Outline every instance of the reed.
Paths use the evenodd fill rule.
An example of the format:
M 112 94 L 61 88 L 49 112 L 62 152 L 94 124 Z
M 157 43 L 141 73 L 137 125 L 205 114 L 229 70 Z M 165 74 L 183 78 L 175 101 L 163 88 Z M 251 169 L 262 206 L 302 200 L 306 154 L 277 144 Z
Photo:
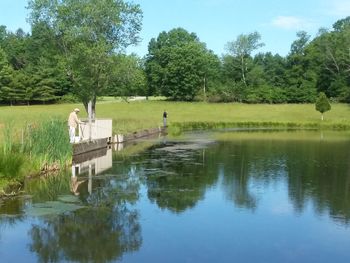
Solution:
M 37 174 L 41 171 L 46 170 L 51 170 L 53 166 L 56 169 L 61 168 L 71 161 L 72 151 L 71 146 L 68 139 L 66 123 L 60 119 L 55 118 L 45 120 L 40 123 L 28 125 L 26 124 L 24 128 L 20 129 L 16 132 L 13 128 L 12 122 L 8 122 L 3 128 L 2 145 L 2 151 L 0 151 L 0 179 L 10 181 L 23 181 L 24 177 L 33 174 Z
M 3 134 L 2 139 L 2 148 L 4 156 L 6 154 L 12 153 L 14 141 L 13 127 L 13 123 L 12 121 L 8 121 L 4 126 L 2 130 Z
M 65 122 L 56 118 L 45 120 L 37 126 L 30 129 L 26 132 L 26 137 L 24 143 L 23 152 L 30 155 L 32 159 L 37 159 L 41 166 L 46 165 L 50 165 L 55 163 L 59 163 L 60 165 L 64 165 L 67 161 L 71 159 L 72 151 L 71 145 L 69 141 L 67 130 L 67 126 Z
M 24 172 L 24 167 L 25 159 L 23 155 L 22 154 L 14 153 L 11 154 L 0 152 L 0 178 L 10 180 L 15 180 L 23 178 Z

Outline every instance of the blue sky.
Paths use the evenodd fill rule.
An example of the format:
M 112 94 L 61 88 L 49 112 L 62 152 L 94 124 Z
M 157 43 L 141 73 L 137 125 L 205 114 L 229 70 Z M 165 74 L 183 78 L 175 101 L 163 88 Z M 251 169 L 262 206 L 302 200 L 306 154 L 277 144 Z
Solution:
M 141 56 L 147 54 L 147 46 L 151 38 L 157 37 L 161 31 L 168 31 L 174 28 L 180 27 L 197 34 L 201 41 L 206 43 L 208 48 L 212 50 L 219 56 L 226 52 L 225 47 L 227 42 L 235 40 L 239 34 L 247 34 L 256 30 L 262 35 L 262 41 L 266 45 L 258 51 L 270 51 L 284 56 L 289 52 L 291 43 L 295 40 L 297 31 L 304 30 L 314 37 L 320 27 L 330 28 L 335 21 L 350 15 L 350 0 L 173 0 L 169 1 L 163 0 L 133 0 L 134 3 L 140 4 L 144 16 L 142 30 L 140 34 L 142 41 L 138 46 L 129 48 L 127 52 L 134 52 Z M 27 0 L 0 0 L 0 25 L 5 25 L 9 30 L 14 31 L 20 27 L 26 31 L 30 32 L 30 27 L 26 20 L 28 13 L 26 9 Z

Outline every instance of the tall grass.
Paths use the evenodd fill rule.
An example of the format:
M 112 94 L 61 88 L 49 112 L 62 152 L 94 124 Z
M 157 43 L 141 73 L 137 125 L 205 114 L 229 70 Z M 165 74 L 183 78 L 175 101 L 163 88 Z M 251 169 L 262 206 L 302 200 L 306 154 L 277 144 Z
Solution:
M 21 178 L 24 172 L 23 166 L 24 168 L 25 159 L 23 155 L 17 153 L 9 154 L 5 154 L 2 152 L 0 152 L 0 178 L 9 180 L 13 180 Z
M 48 164 L 52 164 L 58 162 L 62 165 L 71 158 L 72 152 L 71 144 L 69 142 L 67 127 L 66 122 L 59 119 L 54 118 L 54 119 L 45 120 L 36 127 L 28 132 L 28 136 L 25 140 L 24 152 L 35 158 L 39 160 L 40 165 Z
M 2 138 L 0 156 L 0 179 L 4 179 L 12 181 L 17 179 L 22 176 L 23 168 L 25 160 L 23 155 L 15 152 L 15 143 L 14 134 L 13 121 L 8 121 L 6 125 L 2 129 L 3 134 Z
M 69 142 L 66 122 L 56 118 L 44 120 L 40 123 L 29 125 L 24 125 L 24 127 L 16 132 L 12 122 L 10 122 L 2 128 L 3 134 L 0 155 L 0 179 L 11 181 L 22 181 L 24 176 L 39 172 L 45 169 L 49 169 L 53 166 L 56 168 L 64 166 L 71 160 L 72 152 L 71 146 Z
M 14 138 L 14 130 L 13 123 L 12 121 L 8 121 L 4 126 L 2 130 L 3 131 L 2 142 L 2 150 L 4 155 L 12 152 L 13 148 Z

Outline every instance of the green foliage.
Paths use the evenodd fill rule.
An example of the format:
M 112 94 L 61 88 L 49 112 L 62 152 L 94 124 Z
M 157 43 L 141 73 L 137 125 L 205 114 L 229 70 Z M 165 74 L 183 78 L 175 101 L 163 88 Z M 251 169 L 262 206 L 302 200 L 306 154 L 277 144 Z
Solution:
M 246 35 L 245 34 L 241 34 L 237 37 L 235 41 L 228 42 L 226 45 L 226 50 L 227 48 L 228 53 L 234 57 L 238 58 L 240 70 L 241 70 L 241 75 L 243 83 L 247 86 L 247 83 L 246 76 L 248 68 L 247 58 L 249 58 L 252 52 L 257 49 L 265 45 L 264 44 L 260 42 L 261 37 L 259 33 L 258 32 L 254 32 Z
M 24 170 L 25 156 L 20 153 L 21 152 L 16 151 L 18 147 L 16 147 L 16 142 L 14 136 L 14 127 L 13 122 L 7 120 L 7 124 L 2 129 L 3 134 L 1 142 L 2 149 L 0 151 L 0 180 L 3 179 L 11 180 L 22 179 L 23 174 Z
M 106 92 L 110 96 L 126 96 L 147 95 L 146 88 L 146 78 L 145 73 L 142 67 L 142 61 L 136 55 L 132 54 L 133 55 L 117 55 L 113 57 L 113 62 L 111 78 L 111 83 Z
M 147 55 L 145 69 L 147 77 L 149 89 L 149 94 L 156 93 L 166 96 L 173 100 L 182 100 L 189 101 L 193 100 L 196 95 L 202 87 L 204 88 L 214 78 L 215 72 L 215 68 L 218 68 L 219 62 L 217 57 L 211 52 L 206 49 L 205 44 L 201 43 L 198 38 L 194 33 L 190 33 L 180 27 L 167 32 L 161 32 L 157 38 L 150 41 L 149 46 L 149 54 Z
M 348 73 L 349 71 L 350 59 L 349 55 L 350 37 L 350 22 L 349 24 L 350 17 L 347 17 L 336 22 L 333 26 L 333 30 L 326 30 L 324 29 L 320 30 L 319 35 L 307 46 L 307 54 L 309 61 L 309 68 L 315 72 L 316 76 L 316 80 L 317 90 L 325 93 L 329 97 L 344 102 L 350 102 L 350 77 Z
M 7 152 L 6 154 L 0 151 L 0 179 L 5 179 L 9 180 L 22 179 L 23 173 L 24 173 L 23 169 L 25 161 L 25 157 L 21 154 L 15 153 L 8 154 Z
M 161 33 L 149 42 L 149 52 L 144 60 L 132 55 L 123 55 L 123 49 L 129 45 L 137 43 L 141 24 L 142 14 L 140 6 L 120 0 L 89 0 L 79 1 L 65 0 L 59 1 L 29 0 L 31 28 L 29 35 L 21 29 L 12 32 L 7 30 L 5 26 L 0 26 L 0 103 L 9 105 L 20 104 L 42 104 L 66 101 L 76 102 L 69 94 L 74 94 L 86 107 L 89 100 L 93 102 L 94 111 L 97 96 L 130 96 L 141 95 L 152 96 L 163 95 L 173 100 L 222 102 L 273 103 L 306 103 L 315 101 L 319 92 L 324 92 L 331 101 L 350 103 L 350 58 L 349 54 L 350 40 L 350 16 L 336 21 L 331 29 L 320 29 L 318 35 L 312 40 L 306 31 L 298 32 L 288 55 L 284 57 L 269 52 L 254 54 L 262 45 L 260 33 L 256 32 L 239 35 L 225 46 L 227 51 L 220 59 L 201 42 L 196 35 L 180 28 Z
M 9 101 L 13 102 L 14 98 L 13 86 L 13 70 L 11 66 L 9 64 L 4 51 L 0 46 L 0 101 Z
M 66 123 L 58 119 L 49 119 L 35 125 L 27 125 L 18 131 L 18 127 L 14 126 L 15 121 L 7 121 L 6 125 L 1 130 L 3 133 L 1 142 L 0 161 L 0 178 L 8 182 L 22 182 L 24 175 L 38 174 L 43 169 L 49 169 L 53 167 L 58 168 L 64 168 L 69 160 L 71 160 L 72 150 L 69 141 Z
M 28 2 L 31 10 L 31 25 L 43 24 L 50 26 L 57 37 L 66 71 L 74 85 L 73 91 L 81 100 L 86 108 L 89 101 L 92 101 L 92 108 L 94 113 L 97 96 L 103 95 L 110 82 L 110 74 L 113 62 L 112 55 L 117 51 L 130 45 L 138 42 L 138 33 L 141 28 L 141 11 L 138 5 L 126 3 L 122 0 L 117 0 L 113 1 L 107 0 L 96 1 L 92 0 L 82 1 L 72 1 L 68 0 L 58 1 L 32 0 Z
M 63 166 L 66 161 L 70 158 L 72 150 L 69 141 L 66 122 L 59 119 L 47 119 L 41 123 L 37 126 L 28 131 L 28 137 L 25 141 L 25 151 L 36 158 L 40 159 L 40 166 L 47 164 L 52 164 L 56 162 L 60 162 Z
M 68 93 L 64 95 L 60 98 L 60 103 L 75 103 L 79 102 L 79 98 L 77 98 L 74 94 Z
M 322 121 L 323 119 L 323 113 L 329 111 L 331 108 L 331 106 L 327 97 L 324 92 L 320 92 L 319 96 L 316 101 L 315 105 L 315 109 L 321 113 L 322 115 Z

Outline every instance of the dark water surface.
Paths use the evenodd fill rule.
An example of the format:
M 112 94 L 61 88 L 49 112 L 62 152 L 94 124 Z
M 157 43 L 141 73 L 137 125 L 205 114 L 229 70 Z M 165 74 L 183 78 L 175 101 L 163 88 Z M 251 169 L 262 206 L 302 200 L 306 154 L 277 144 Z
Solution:
M 350 134 L 345 132 L 284 132 L 253 132 L 223 131 L 221 132 L 189 134 L 177 139 L 162 138 L 119 149 L 103 150 L 90 156 L 82 156 L 75 160 L 72 172 L 26 183 L 26 194 L 18 198 L 0 201 L 0 262 L 321 262 L 350 262 Z

